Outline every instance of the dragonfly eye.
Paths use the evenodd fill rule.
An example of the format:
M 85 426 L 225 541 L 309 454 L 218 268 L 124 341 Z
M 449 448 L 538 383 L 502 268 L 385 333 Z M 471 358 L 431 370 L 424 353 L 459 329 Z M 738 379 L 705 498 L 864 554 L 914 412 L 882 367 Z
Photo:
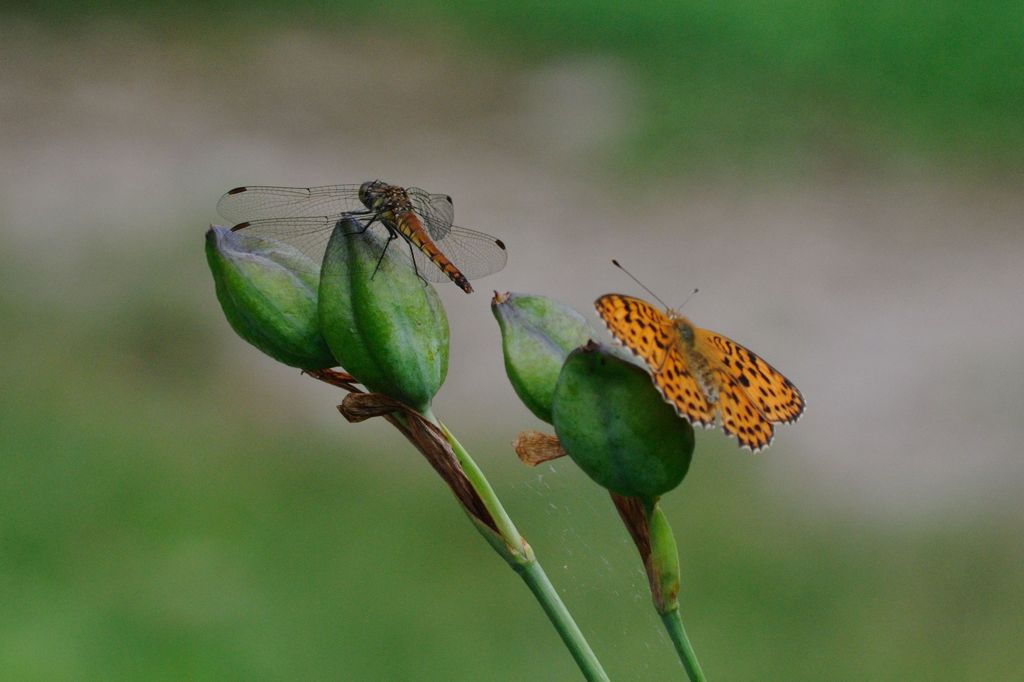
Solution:
M 372 202 L 373 204 L 373 198 L 371 193 L 376 183 L 375 181 L 366 181 L 360 186 L 358 194 L 360 201 L 369 209 L 373 209 Z

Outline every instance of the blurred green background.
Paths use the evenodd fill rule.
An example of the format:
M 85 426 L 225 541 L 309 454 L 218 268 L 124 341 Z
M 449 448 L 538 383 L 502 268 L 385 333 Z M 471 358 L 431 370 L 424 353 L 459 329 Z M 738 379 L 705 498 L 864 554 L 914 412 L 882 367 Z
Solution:
M 506 3 L 282 4 L 221 2 L 203 9 L 153 3 L 30 3 L 0 10 L 0 310 L 6 349 L 0 372 L 0 678 L 15 680 L 140 679 L 575 680 L 576 668 L 524 586 L 486 547 L 427 465 L 385 424 L 348 425 L 335 413 L 340 394 L 273 363 L 232 335 L 214 299 L 201 241 L 221 192 L 240 184 L 324 185 L 379 177 L 454 195 L 461 223 L 498 235 L 510 246 L 510 266 L 467 295 L 442 286 L 453 330 L 452 368 L 436 408 L 480 462 L 614 680 L 683 679 L 681 669 L 653 612 L 639 560 L 606 497 L 567 462 L 526 470 L 508 447 L 517 432 L 538 426 L 503 378 L 497 329 L 488 309 L 488 288 L 553 294 L 589 314 L 591 300 L 608 291 L 641 293 L 606 262 L 616 256 L 671 302 L 700 286 L 686 310 L 696 323 L 727 333 L 762 353 L 803 388 L 810 410 L 797 427 L 782 428 L 768 453 L 751 458 L 717 432 L 701 433 L 690 475 L 664 502 L 683 555 L 683 617 L 708 676 L 713 680 L 1018 679 L 1024 662 L 1021 378 L 1019 293 L 1024 287 L 1024 8 L 1018 3 Z

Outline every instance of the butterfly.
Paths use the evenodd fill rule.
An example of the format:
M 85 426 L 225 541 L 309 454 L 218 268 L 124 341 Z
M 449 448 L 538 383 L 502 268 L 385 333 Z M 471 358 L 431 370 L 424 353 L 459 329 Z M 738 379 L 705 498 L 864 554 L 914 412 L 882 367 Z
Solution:
M 619 294 L 606 294 L 595 301 L 597 311 L 614 337 L 645 362 L 651 373 L 653 382 L 666 401 L 671 404 L 679 415 L 695 425 L 712 428 L 717 416 L 724 431 L 737 439 L 741 447 L 756 453 L 767 448 L 774 438 L 774 423 L 793 423 L 801 416 L 805 406 L 803 396 L 794 384 L 769 364 L 748 349 L 723 335 L 695 326 L 685 317 L 671 310 L 665 312 L 641 299 Z

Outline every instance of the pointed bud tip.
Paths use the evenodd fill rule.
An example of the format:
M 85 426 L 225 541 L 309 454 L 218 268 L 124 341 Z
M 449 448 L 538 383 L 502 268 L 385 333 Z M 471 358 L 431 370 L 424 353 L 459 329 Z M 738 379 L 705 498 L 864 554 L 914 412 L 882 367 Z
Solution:
M 506 373 L 514 389 L 527 408 L 542 420 L 551 423 L 551 400 L 557 380 L 563 364 L 571 351 L 586 342 L 593 335 L 593 330 L 578 312 L 566 304 L 545 296 L 507 292 L 503 294 L 496 292 L 492 304 L 492 311 L 501 331 Z
M 318 269 L 304 254 L 286 244 L 259 238 L 245 238 L 222 226 L 211 225 L 205 234 L 205 249 L 217 296 L 223 311 L 232 327 L 243 339 L 284 364 L 305 369 L 317 369 L 337 365 L 319 331 L 316 284 Z

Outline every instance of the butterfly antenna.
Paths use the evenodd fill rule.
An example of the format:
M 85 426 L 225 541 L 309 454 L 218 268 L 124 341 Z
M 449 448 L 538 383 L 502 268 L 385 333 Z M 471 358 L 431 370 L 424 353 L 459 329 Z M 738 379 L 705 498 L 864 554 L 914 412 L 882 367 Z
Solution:
M 681 310 L 692 297 L 699 292 L 699 288 L 695 288 L 687 297 L 684 301 L 676 310 Z
M 667 309 L 671 310 L 671 307 L 649 288 L 627 270 L 617 261 L 617 260 L 612 259 L 612 263 L 638 284 L 642 288 L 659 302 Z

